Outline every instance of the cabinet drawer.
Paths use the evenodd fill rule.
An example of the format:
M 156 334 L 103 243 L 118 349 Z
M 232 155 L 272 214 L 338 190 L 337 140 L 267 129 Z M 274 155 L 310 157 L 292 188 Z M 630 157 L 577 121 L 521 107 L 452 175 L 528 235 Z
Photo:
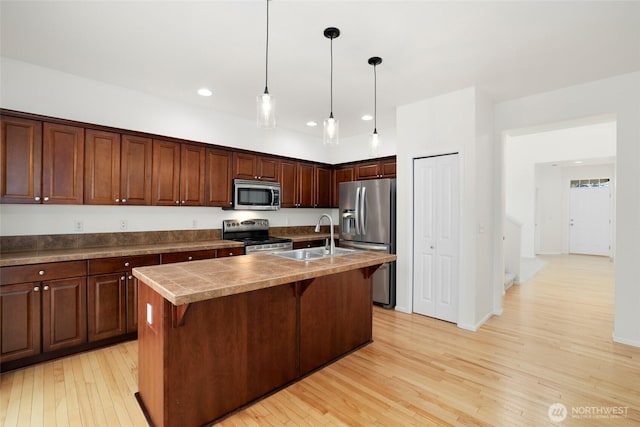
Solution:
M 301 241 L 293 243 L 293 249 L 300 249 L 305 248 L 320 247 L 325 245 L 325 240 L 323 239 L 319 239 L 317 240 Z
M 112 273 L 128 271 L 133 268 L 151 265 L 156 265 L 160 263 L 160 258 L 158 254 L 154 254 L 150 255 L 143 255 L 94 259 L 88 260 L 88 265 L 89 275 Z
M 211 249 L 209 250 L 202 250 L 183 252 L 166 253 L 162 254 L 161 259 L 161 263 L 165 264 L 183 262 L 215 258 L 216 256 L 216 249 Z
M 236 247 L 232 248 L 227 248 L 217 249 L 217 257 L 226 257 L 231 256 L 244 255 L 244 247 Z
M 4 285 L 31 282 L 36 282 L 48 280 L 77 277 L 85 276 L 87 273 L 87 266 L 86 261 L 72 261 L 49 263 L 4 267 L 0 271 L 0 283 Z

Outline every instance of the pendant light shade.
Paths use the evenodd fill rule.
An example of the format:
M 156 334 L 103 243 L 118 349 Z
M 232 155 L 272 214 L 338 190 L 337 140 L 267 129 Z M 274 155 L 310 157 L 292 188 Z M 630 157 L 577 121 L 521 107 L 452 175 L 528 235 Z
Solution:
M 339 29 L 334 27 L 329 27 L 324 30 L 324 36 L 330 39 L 331 43 L 331 48 L 330 52 L 331 56 L 330 92 L 330 114 L 328 118 L 324 120 L 323 144 L 327 145 L 338 145 L 339 141 L 339 124 L 338 120 L 334 118 L 333 113 L 333 39 L 339 37 L 340 33 Z
M 256 96 L 257 118 L 257 124 L 258 128 L 271 129 L 276 126 L 276 99 L 268 92 L 268 58 L 269 36 L 269 0 L 266 0 L 267 13 L 266 14 L 267 19 L 266 28 L 265 68 L 265 85 L 263 94 Z
M 377 131 L 377 83 L 376 66 L 382 63 L 382 59 L 379 57 L 371 57 L 368 61 L 369 64 L 373 66 L 374 72 L 374 128 L 370 138 L 370 155 L 373 157 L 378 155 L 379 147 L 380 143 L 380 139 L 379 135 Z

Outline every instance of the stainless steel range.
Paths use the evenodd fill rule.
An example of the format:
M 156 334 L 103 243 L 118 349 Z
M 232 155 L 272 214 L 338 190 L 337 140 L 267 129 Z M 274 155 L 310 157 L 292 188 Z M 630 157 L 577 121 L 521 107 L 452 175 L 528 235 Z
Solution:
M 233 220 L 223 220 L 222 235 L 223 239 L 244 242 L 245 246 L 245 253 L 248 254 L 260 252 L 274 252 L 292 249 L 292 240 L 285 238 L 277 238 L 269 236 L 269 223 L 268 219 L 251 219 L 243 221 Z

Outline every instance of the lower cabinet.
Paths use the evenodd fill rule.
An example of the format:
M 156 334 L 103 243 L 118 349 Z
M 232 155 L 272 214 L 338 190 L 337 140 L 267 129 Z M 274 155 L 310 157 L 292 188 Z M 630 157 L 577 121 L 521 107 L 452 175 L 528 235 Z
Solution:
M 77 346 L 87 341 L 86 310 L 86 277 L 71 278 L 0 286 L 1 326 L 1 347 L 0 362 L 3 363 Z
M 88 277 L 88 340 L 92 342 L 136 332 L 138 323 L 137 304 L 137 280 L 132 274 L 132 268 L 160 264 L 160 255 L 146 255 L 117 257 L 88 260 Z

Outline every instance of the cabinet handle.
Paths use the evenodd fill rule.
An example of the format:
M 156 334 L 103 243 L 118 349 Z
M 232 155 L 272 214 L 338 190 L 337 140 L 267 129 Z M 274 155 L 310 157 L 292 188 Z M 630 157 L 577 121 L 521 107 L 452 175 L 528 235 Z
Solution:
M 34 292 L 39 292 L 40 288 L 37 286 L 36 285 L 33 289 Z
M 132 280 L 133 278 L 132 274 L 131 276 L 130 274 L 128 277 L 128 280 Z
M 40 197 L 38 196 L 37 196 L 33 199 L 36 201 L 40 201 Z
M 180 203 L 177 199 L 175 203 L 178 204 Z
M 118 203 L 120 202 L 120 199 L 116 199 L 115 202 Z
M 258 176 L 258 179 L 260 180 L 263 178 L 260 176 Z
M 38 273 L 39 276 L 43 276 L 45 275 L 45 271 L 44 270 L 40 270 Z
M 233 252 L 229 252 L 228 255 L 229 256 L 233 256 L 234 255 Z
M 183 200 L 182 199 L 181 204 L 185 204 L 185 201 Z
M 192 261 L 193 259 L 192 255 L 191 257 L 190 255 L 188 258 L 188 261 Z
M 130 263 L 129 262 L 125 262 L 124 265 L 125 267 L 129 267 Z
M 48 291 L 49 290 L 49 286 L 47 285 L 46 284 L 43 288 L 44 291 Z
M 122 199 L 122 203 L 126 203 L 128 201 L 126 199 Z
M 121 276 L 120 280 L 123 281 L 127 278 L 125 276 Z
M 44 201 L 48 201 L 49 199 L 49 197 L 44 197 Z

